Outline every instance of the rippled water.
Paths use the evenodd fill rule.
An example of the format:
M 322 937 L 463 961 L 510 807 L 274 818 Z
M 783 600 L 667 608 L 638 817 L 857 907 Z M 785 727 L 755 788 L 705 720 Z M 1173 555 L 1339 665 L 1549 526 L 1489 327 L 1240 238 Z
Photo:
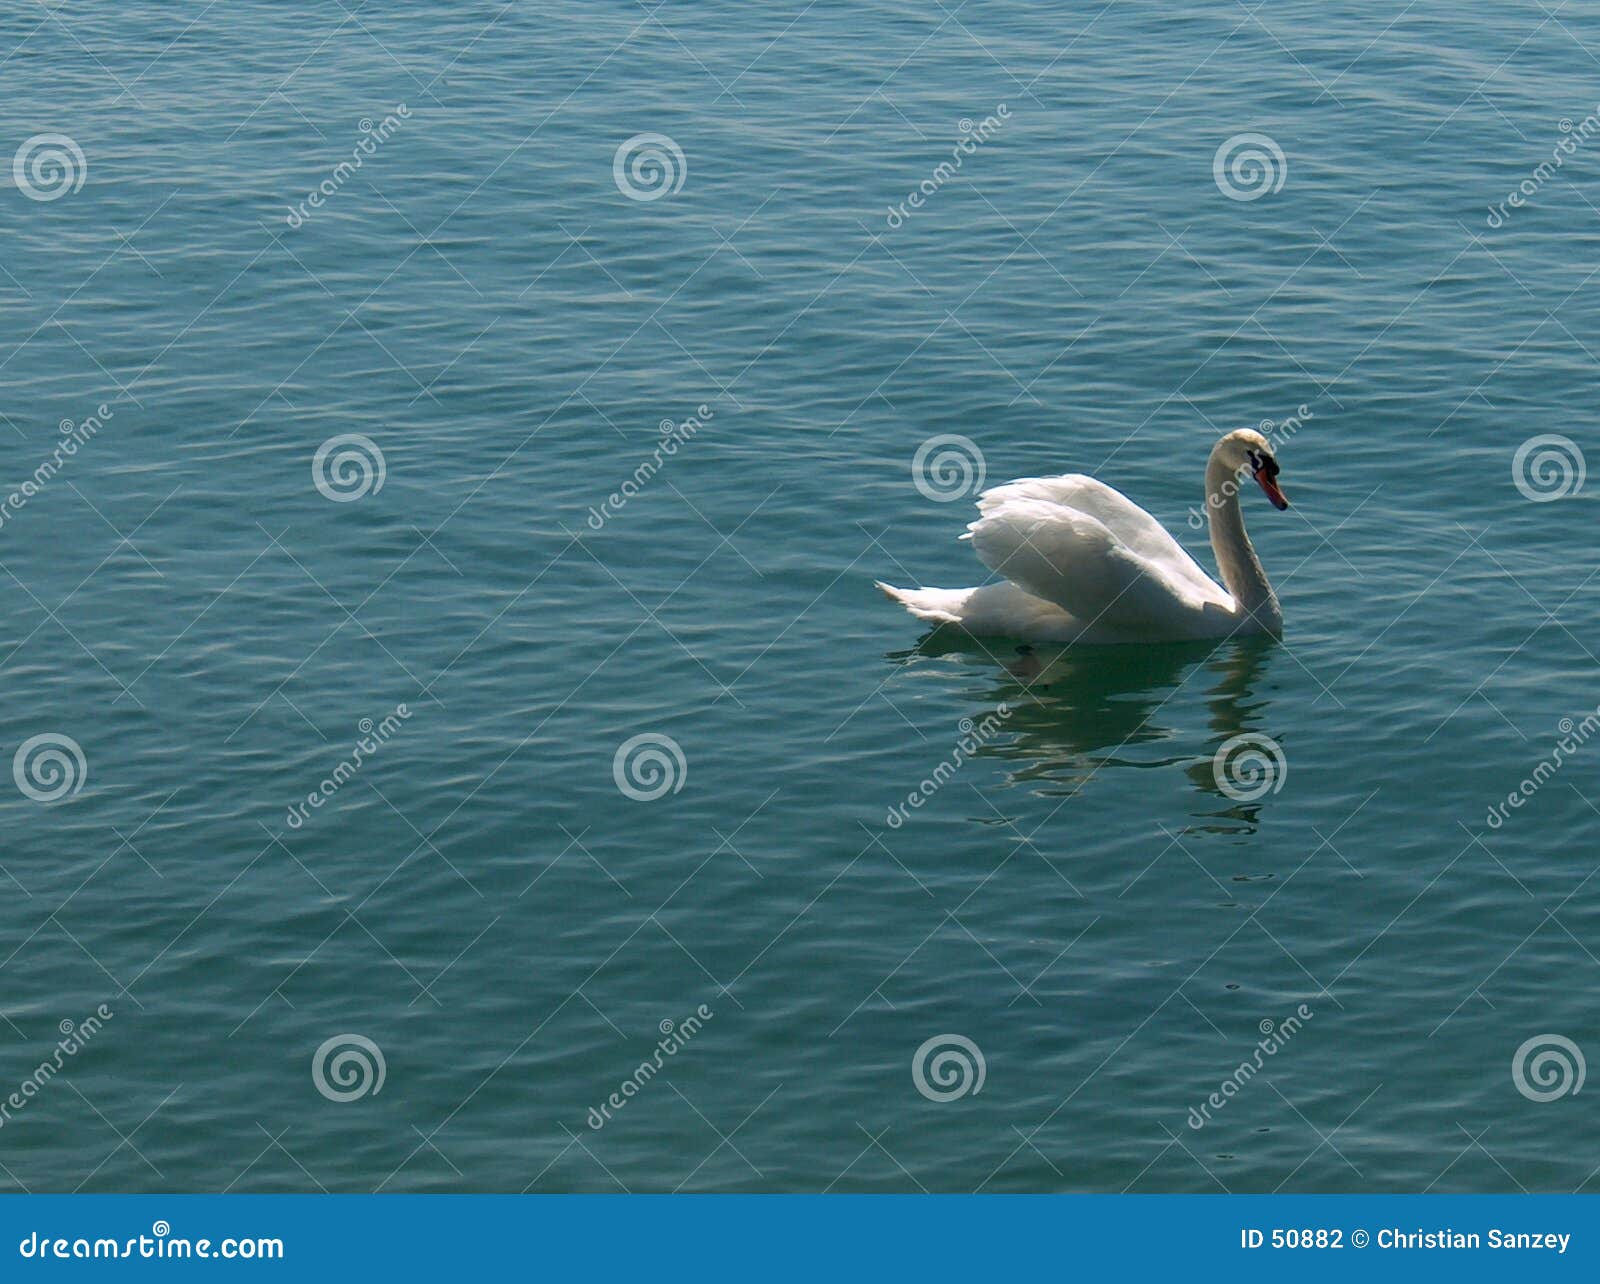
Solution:
M 1233 6 L 458 5 L 425 13 L 333 4 L 89 5 L 0 14 L 7 86 L 0 143 L 25 163 L 0 194 L 6 507 L 1 532 L 5 754 L 40 736 L 5 789 L 0 1088 L 38 1080 L 0 1119 L 0 1179 L 26 1190 L 1575 1190 L 1592 1177 L 1597 1096 L 1518 1091 L 1512 1059 L 1536 1035 L 1596 1051 L 1595 748 L 1539 768 L 1600 701 L 1591 489 L 1513 462 L 1525 440 L 1554 432 L 1592 455 L 1600 148 L 1581 124 L 1597 107 L 1593 24 L 1539 5 Z M 1219 431 L 1295 417 L 1279 451 L 1291 510 L 1245 509 L 1288 619 L 1284 641 L 1090 652 L 929 636 L 870 585 L 980 583 L 960 530 L 971 512 L 912 484 L 917 448 L 939 433 L 976 442 L 988 479 L 1085 470 L 1126 491 L 1212 564 L 1188 518 Z M 1255 789 L 1218 777 L 1213 755 L 1241 735 L 1282 755 Z M 1266 173 L 1215 171 L 1219 149 L 1261 133 Z M 55 474 L 21 492 L 63 439 L 82 440 Z

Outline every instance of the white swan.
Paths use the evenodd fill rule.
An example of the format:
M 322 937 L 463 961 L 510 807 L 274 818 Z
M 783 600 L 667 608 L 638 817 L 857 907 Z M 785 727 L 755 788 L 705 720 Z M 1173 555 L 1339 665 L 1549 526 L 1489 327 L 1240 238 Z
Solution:
M 1276 479 L 1280 469 L 1268 440 L 1250 428 L 1223 435 L 1211 451 L 1204 479 L 1210 539 L 1226 589 L 1214 582 L 1154 518 L 1117 491 L 1085 475 L 1021 479 L 983 492 L 978 499 L 980 517 L 967 532 L 980 561 L 1007 581 L 968 589 L 900 589 L 878 581 L 877 587 L 921 621 L 958 627 L 972 634 L 1057 642 L 1130 643 L 1219 638 L 1235 634 L 1281 634 L 1282 610 L 1244 529 L 1238 495 L 1242 478 L 1252 475 L 1277 510 L 1289 507 Z

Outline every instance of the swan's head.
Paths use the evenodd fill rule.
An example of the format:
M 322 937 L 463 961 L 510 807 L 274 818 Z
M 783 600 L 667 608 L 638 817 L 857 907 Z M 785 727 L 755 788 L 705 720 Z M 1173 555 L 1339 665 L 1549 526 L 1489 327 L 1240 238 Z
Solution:
M 1287 510 L 1288 502 L 1277 482 L 1280 469 L 1271 444 L 1262 434 L 1253 429 L 1240 429 L 1229 433 L 1220 440 L 1215 449 L 1229 469 L 1239 477 L 1252 476 L 1274 507 L 1280 511 Z

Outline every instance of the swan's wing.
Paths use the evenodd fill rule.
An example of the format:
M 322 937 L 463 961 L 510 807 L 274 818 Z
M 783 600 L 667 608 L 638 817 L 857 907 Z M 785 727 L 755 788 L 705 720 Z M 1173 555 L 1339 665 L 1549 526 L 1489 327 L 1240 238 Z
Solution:
M 1054 477 L 1021 479 L 986 491 L 977 499 L 980 514 L 986 515 L 1013 499 L 1035 499 L 1059 505 L 1095 518 L 1135 555 L 1148 562 L 1159 563 L 1175 577 L 1191 584 L 1196 592 L 1209 600 L 1226 600 L 1228 596 L 1155 518 L 1115 489 L 1086 475 L 1077 474 Z
M 1234 607 L 1231 596 L 1211 579 L 1155 519 L 1113 489 L 1084 475 L 1023 479 L 986 491 L 979 499 L 980 518 L 967 529 L 981 562 L 1039 597 L 1057 603 L 1082 621 L 1136 632 Z

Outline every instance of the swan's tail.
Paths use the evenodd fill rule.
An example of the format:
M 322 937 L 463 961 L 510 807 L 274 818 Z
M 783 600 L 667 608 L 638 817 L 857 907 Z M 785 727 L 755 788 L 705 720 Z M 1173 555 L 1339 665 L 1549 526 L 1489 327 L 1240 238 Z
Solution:
M 973 590 L 967 589 L 956 590 L 932 588 L 901 589 L 879 581 L 874 584 L 885 596 L 901 605 L 915 617 L 931 624 L 959 624 L 963 622 L 962 609 Z
M 1085 631 L 1072 616 L 1053 603 L 1034 597 L 1012 582 L 1004 581 L 978 588 L 949 589 L 931 588 L 902 589 L 877 581 L 875 586 L 921 621 L 936 625 L 955 625 L 974 635 L 993 635 L 1045 641 L 1077 641 Z

